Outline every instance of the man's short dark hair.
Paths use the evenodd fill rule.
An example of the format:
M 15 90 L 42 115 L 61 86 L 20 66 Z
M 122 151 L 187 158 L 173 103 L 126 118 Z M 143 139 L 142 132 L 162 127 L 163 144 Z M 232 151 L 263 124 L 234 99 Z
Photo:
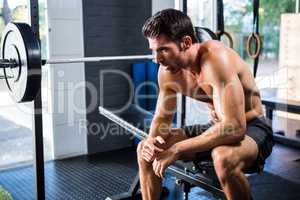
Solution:
M 192 38 L 192 42 L 196 44 L 197 41 L 194 30 L 193 25 L 190 18 L 185 14 L 180 11 L 173 9 L 167 9 L 160 11 L 148 19 L 147 20 L 144 25 L 142 29 L 142 32 L 145 38 L 153 38 L 157 37 L 162 34 L 166 35 L 167 37 L 178 44 L 181 42 L 183 37 L 185 36 L 189 36 Z

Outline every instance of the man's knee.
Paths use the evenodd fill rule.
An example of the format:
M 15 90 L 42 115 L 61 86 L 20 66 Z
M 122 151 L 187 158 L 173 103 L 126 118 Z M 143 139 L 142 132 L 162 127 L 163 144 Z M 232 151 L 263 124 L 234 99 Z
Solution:
M 137 147 L 137 161 L 140 168 L 140 169 L 144 167 L 147 167 L 151 166 L 151 163 L 149 163 L 145 160 L 144 160 L 142 151 L 144 143 L 143 139 L 142 141 L 140 141 Z
M 138 160 L 141 159 L 142 159 L 142 151 L 144 143 L 143 139 L 142 141 L 140 141 L 137 147 L 137 156 Z
M 234 154 L 233 150 L 229 149 L 225 147 L 218 147 L 212 150 L 212 156 L 214 164 L 214 167 L 217 175 L 221 183 L 225 183 L 229 178 L 236 175 L 236 173 L 241 173 L 241 171 L 239 168 L 239 163 L 235 155 Z

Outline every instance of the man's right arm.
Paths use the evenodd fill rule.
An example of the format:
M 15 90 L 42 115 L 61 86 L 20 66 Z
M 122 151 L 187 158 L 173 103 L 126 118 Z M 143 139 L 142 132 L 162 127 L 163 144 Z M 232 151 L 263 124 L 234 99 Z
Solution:
M 169 81 L 168 77 L 165 76 L 160 68 L 158 79 L 159 85 L 159 94 L 156 106 L 156 110 L 152 121 L 149 133 L 149 137 L 144 141 L 143 150 L 142 149 L 144 159 L 149 162 L 151 162 L 156 158 L 157 153 L 162 152 L 165 148 L 164 149 L 165 140 L 169 137 L 173 116 L 176 109 L 176 92 L 171 89 L 172 82 Z
M 160 69 L 158 74 L 159 92 L 156 108 L 149 132 L 149 136 L 152 137 L 161 136 L 165 140 L 168 136 L 170 132 L 173 116 L 176 110 L 176 92 L 172 88 L 175 82 L 171 80 L 170 76 L 167 72 L 162 69 Z
M 152 137 L 160 136 L 164 139 L 166 139 L 169 135 L 172 123 L 173 116 L 176 108 L 176 93 L 169 91 L 160 90 L 156 107 L 156 109 L 151 125 L 149 133 L 149 136 Z

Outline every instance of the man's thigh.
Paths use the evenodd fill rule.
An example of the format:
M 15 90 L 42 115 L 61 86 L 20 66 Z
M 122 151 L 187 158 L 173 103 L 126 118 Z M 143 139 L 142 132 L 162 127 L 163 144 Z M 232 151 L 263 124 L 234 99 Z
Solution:
M 246 134 L 244 139 L 238 144 L 232 145 L 224 145 L 216 147 L 212 150 L 212 153 L 224 154 L 224 156 L 228 156 L 228 157 L 233 159 L 230 160 L 236 164 L 241 164 L 246 168 L 251 167 L 255 162 L 257 158 L 258 154 L 258 147 L 255 141 L 250 137 Z M 168 148 L 175 144 L 179 142 L 190 138 L 191 137 L 187 136 L 184 130 L 180 128 L 176 128 L 171 130 L 171 135 L 167 138 L 166 143 L 166 148 Z M 195 161 L 204 157 L 203 155 L 207 156 L 207 152 L 187 154 L 188 155 L 183 155 L 183 159 L 186 160 L 190 160 Z
M 248 168 L 252 167 L 255 163 L 257 159 L 258 153 L 259 152 L 257 143 L 250 137 L 246 134 L 245 137 L 240 143 L 233 145 L 223 145 L 216 147 L 212 150 L 212 157 L 214 160 L 219 158 L 221 157 L 226 159 L 227 158 L 230 163 L 234 166 L 241 166 L 242 170 Z

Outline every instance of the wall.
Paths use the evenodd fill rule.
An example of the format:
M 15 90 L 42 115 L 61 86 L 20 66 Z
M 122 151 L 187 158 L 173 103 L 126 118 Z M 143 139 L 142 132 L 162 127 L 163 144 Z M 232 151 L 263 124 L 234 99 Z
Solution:
M 136 61 L 111 61 L 100 63 L 72 64 L 65 64 L 45 66 L 45 73 L 47 77 L 46 89 L 43 89 L 45 111 L 44 116 L 44 132 L 47 137 L 53 137 L 53 148 L 54 158 L 59 158 L 118 149 L 131 145 L 131 141 L 127 135 L 114 135 L 106 130 L 114 125 L 98 114 L 98 106 L 101 105 L 114 110 L 123 108 L 131 102 L 132 94 L 129 78 L 131 71 L 131 63 Z M 112 56 L 146 54 L 150 53 L 147 42 L 141 34 L 141 28 L 146 19 L 159 10 L 176 6 L 173 0 L 164 1 L 154 0 L 133 0 L 129 1 L 115 0 L 108 0 L 102 1 L 92 0 L 86 1 L 74 0 L 55 1 L 47 1 L 49 30 L 49 58 L 96 56 Z
M 85 154 L 87 151 L 87 143 L 85 126 L 81 125 L 86 121 L 85 96 L 85 87 L 84 64 L 58 64 L 44 67 L 48 76 L 47 86 L 43 90 L 44 107 L 45 106 L 43 117 L 45 133 L 47 137 L 53 137 L 53 148 L 54 158 L 59 158 Z M 83 39 L 82 0 L 52 0 L 47 2 L 48 12 L 47 11 L 49 39 L 49 58 L 78 57 L 83 57 Z
M 101 1 L 95 0 L 88 1 L 83 1 L 84 39 L 85 43 L 84 48 L 85 52 L 85 56 L 113 56 L 146 54 L 150 53 L 147 42 L 143 37 L 141 33 L 141 29 L 144 22 L 147 18 L 151 16 L 151 0 L 132 0 L 128 1 L 118 0 L 105 0 Z M 132 93 L 129 77 L 131 72 L 131 63 L 137 61 L 111 61 L 99 63 L 86 63 L 85 74 L 88 87 L 86 91 L 87 120 L 88 138 L 88 153 L 92 153 L 106 151 L 121 148 L 132 145 L 128 135 L 120 135 L 121 131 L 115 131 L 118 127 L 99 115 L 98 108 L 100 104 L 112 110 L 121 110 L 131 103 Z M 106 70 L 114 70 L 109 73 Z
M 152 14 L 154 14 L 159 11 L 163 9 L 170 8 L 175 8 L 175 1 L 177 0 L 152 0 Z

